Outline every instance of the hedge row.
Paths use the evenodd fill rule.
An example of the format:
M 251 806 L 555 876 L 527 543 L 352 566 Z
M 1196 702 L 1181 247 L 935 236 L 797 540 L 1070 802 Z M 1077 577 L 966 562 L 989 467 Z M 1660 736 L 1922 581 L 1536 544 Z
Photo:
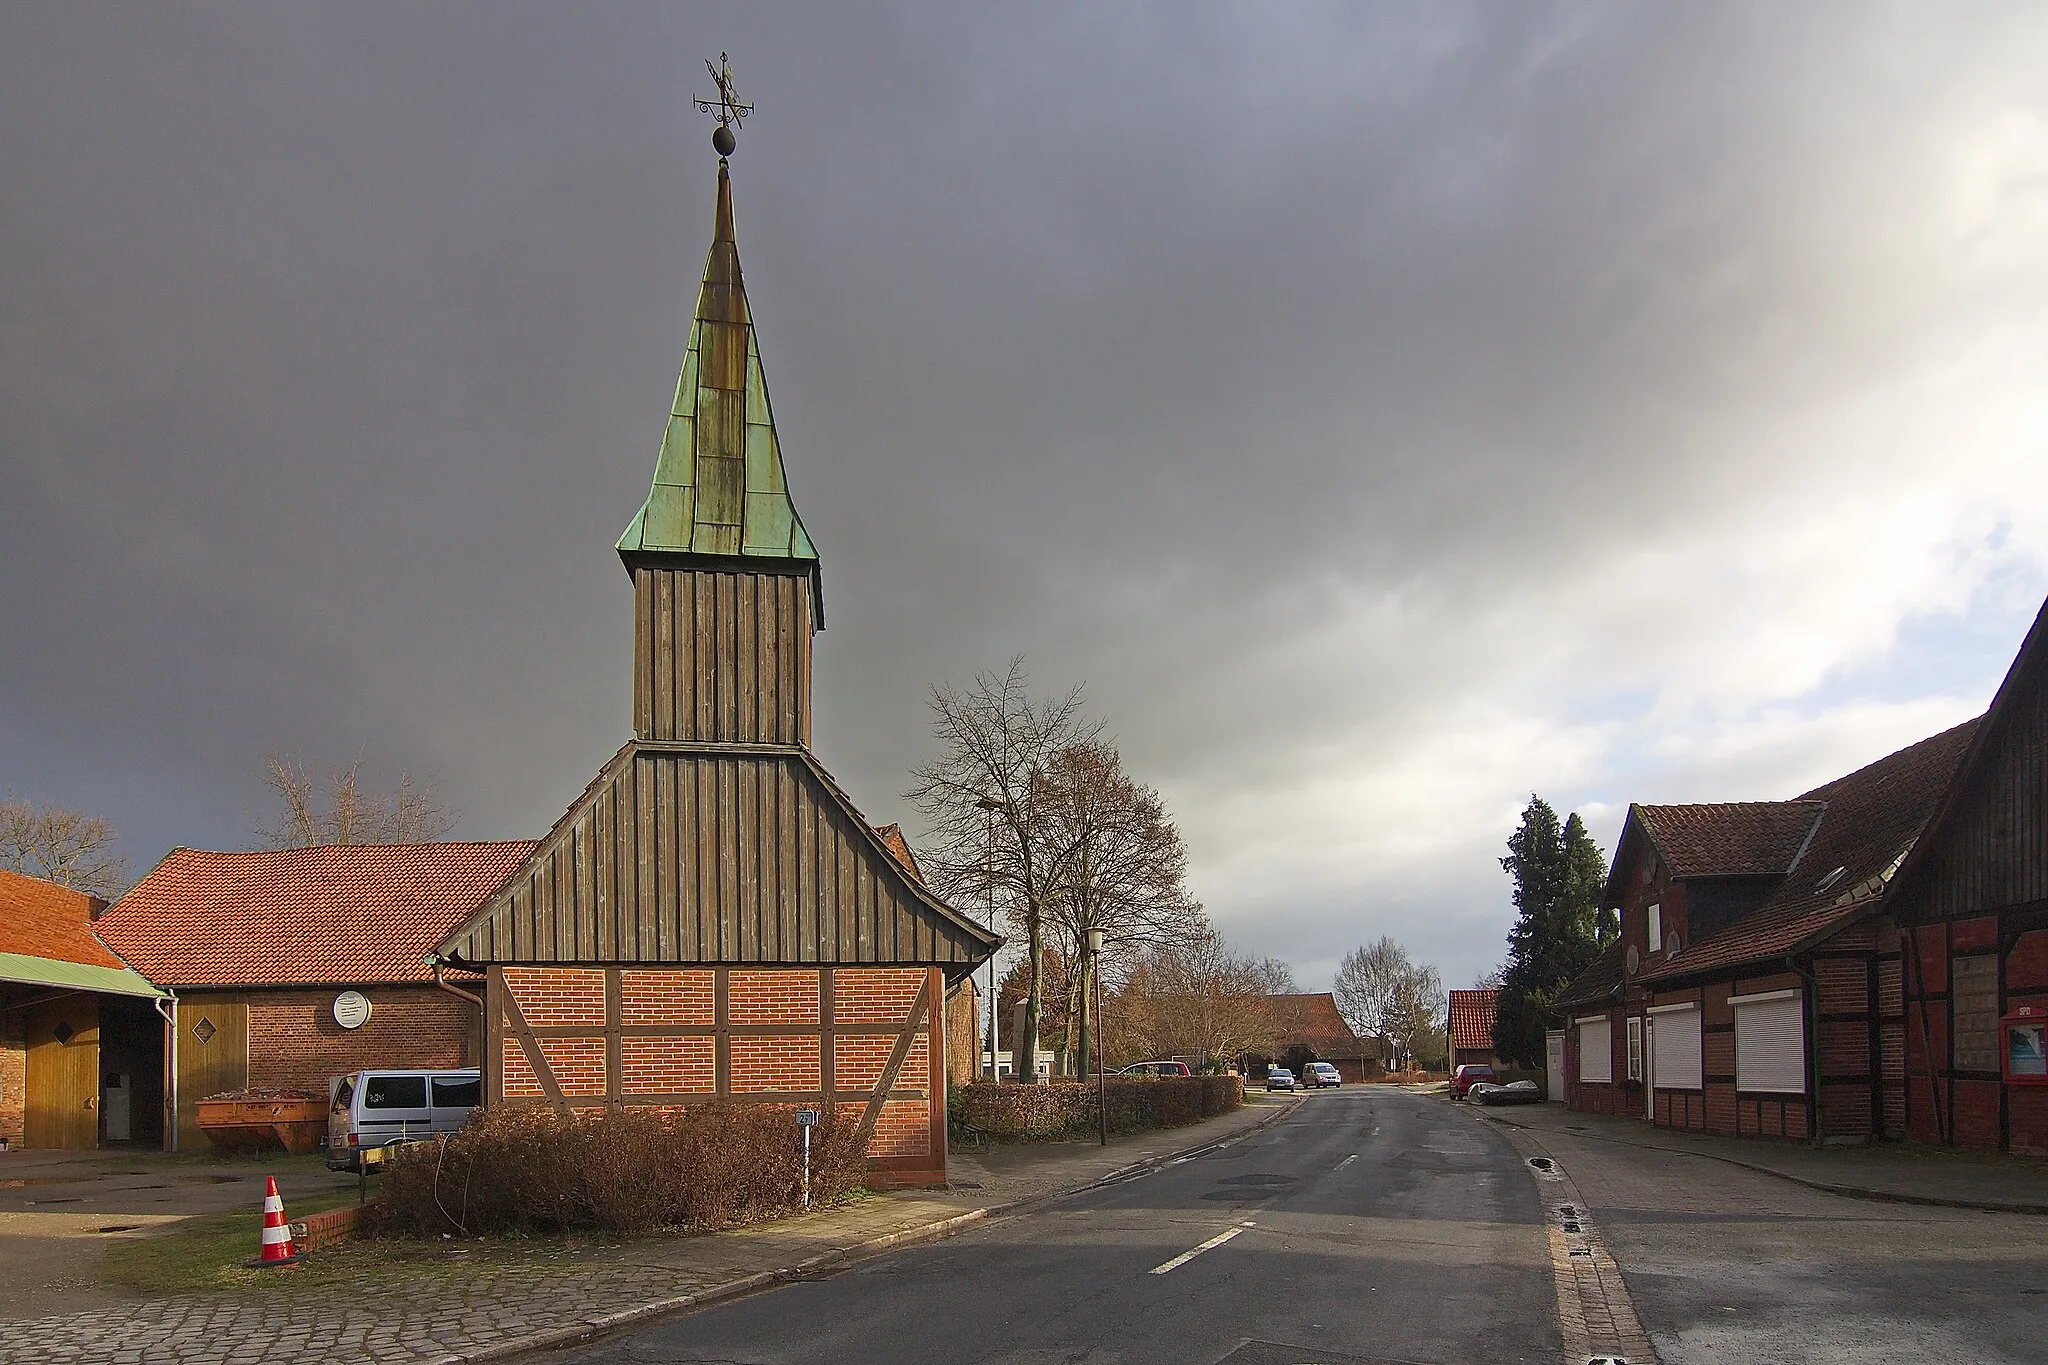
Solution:
M 971 1132 L 999 1141 L 1045 1141 L 1089 1135 L 1100 1130 L 1096 1083 L 1067 1082 L 1044 1084 L 971 1084 L 958 1092 L 960 1119 Z M 1184 1126 L 1243 1107 L 1243 1080 L 1235 1074 L 1147 1079 L 1109 1078 L 1105 1085 L 1110 1130 L 1128 1132 Z
M 779 1215 L 801 1206 L 801 1137 L 789 1107 L 709 1103 L 676 1111 L 627 1110 L 565 1117 L 542 1107 L 479 1109 L 463 1129 L 443 1140 L 400 1147 L 386 1164 L 378 1198 L 365 1209 L 365 1233 L 402 1236 L 542 1234 L 582 1231 L 631 1236 L 666 1227 L 710 1231 Z M 865 1147 L 854 1123 L 827 1121 L 812 1132 L 811 1187 L 813 1203 L 829 1201 L 860 1184 L 865 1174 Z

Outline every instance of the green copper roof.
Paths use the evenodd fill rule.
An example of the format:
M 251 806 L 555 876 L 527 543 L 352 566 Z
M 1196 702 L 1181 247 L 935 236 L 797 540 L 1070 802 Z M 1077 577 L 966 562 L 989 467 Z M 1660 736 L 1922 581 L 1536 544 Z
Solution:
M 734 237 L 730 182 L 726 162 L 720 159 L 716 223 L 690 339 L 649 497 L 616 545 L 623 556 L 637 552 L 763 557 L 816 562 L 818 556 L 788 493 Z

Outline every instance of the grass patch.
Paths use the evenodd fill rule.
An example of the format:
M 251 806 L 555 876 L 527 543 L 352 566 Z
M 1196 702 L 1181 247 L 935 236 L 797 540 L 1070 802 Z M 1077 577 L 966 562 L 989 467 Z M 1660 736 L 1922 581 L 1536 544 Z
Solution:
M 108 1244 L 101 1272 L 108 1281 L 158 1296 L 253 1286 L 285 1279 L 304 1280 L 320 1261 L 328 1259 L 324 1254 L 288 1271 L 261 1271 L 244 1266 L 260 1251 L 260 1202 L 247 1209 L 196 1216 L 165 1226 L 166 1230 Z M 287 1217 L 299 1217 L 356 1202 L 354 1190 L 338 1190 L 297 1197 L 287 1204 Z

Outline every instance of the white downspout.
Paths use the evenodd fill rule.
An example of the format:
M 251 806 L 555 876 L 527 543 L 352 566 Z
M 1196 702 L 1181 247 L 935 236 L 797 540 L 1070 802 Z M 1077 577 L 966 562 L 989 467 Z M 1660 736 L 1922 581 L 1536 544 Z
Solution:
M 174 991 L 164 987 L 163 993 L 154 1003 L 157 1011 L 165 1020 L 169 1031 L 168 1060 L 165 1089 L 166 1099 L 166 1150 L 173 1153 L 178 1152 L 177 1114 L 178 1039 L 177 1008 L 178 1004 Z

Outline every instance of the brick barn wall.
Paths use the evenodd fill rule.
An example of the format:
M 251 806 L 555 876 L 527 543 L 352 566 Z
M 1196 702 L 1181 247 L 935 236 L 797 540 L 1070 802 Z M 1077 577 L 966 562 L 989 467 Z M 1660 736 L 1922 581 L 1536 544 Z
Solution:
M 816 968 L 727 969 L 723 1018 L 718 1004 L 718 970 L 617 970 L 616 1030 L 610 1025 L 606 968 L 506 967 L 495 969 L 500 988 L 516 1005 L 567 1100 L 662 1103 L 665 1098 L 717 1094 L 722 1067 L 727 1096 L 769 1096 L 788 1104 L 820 1103 L 826 1064 L 819 1031 L 828 1025 L 822 973 Z M 898 1030 L 932 980 L 925 967 L 833 968 L 829 1026 L 834 1032 L 831 1060 L 837 1112 L 857 1123 L 866 1102 L 846 1092 L 870 1090 L 880 1081 L 897 1044 Z M 949 1019 L 928 1017 L 907 1050 L 893 1088 L 922 1094 L 883 1102 L 869 1146 L 869 1160 L 908 1179 L 943 1179 L 943 1090 L 932 1082 L 944 1063 L 932 1050 L 952 1046 Z M 491 1093 L 515 1102 L 547 1098 L 515 1026 L 501 1026 Z M 637 1036 L 632 1029 L 705 1029 L 697 1036 Z M 975 1042 L 971 1010 L 957 1009 L 969 1057 Z M 616 1078 L 608 1062 L 608 1046 L 616 1040 Z
M 363 1068 L 456 1068 L 478 1064 L 481 1011 L 430 985 L 394 987 L 358 987 L 371 1000 L 371 1018 L 357 1030 L 344 1030 L 334 1021 L 332 1007 L 338 988 L 311 988 L 237 993 L 249 1006 L 248 1085 L 294 1087 L 325 1093 L 330 1078 Z M 195 1005 L 207 997 L 194 991 L 182 997 Z
M 26 1051 L 23 1014 L 17 1010 L 0 1011 L 0 1136 L 16 1147 L 23 1143 L 25 1125 Z

